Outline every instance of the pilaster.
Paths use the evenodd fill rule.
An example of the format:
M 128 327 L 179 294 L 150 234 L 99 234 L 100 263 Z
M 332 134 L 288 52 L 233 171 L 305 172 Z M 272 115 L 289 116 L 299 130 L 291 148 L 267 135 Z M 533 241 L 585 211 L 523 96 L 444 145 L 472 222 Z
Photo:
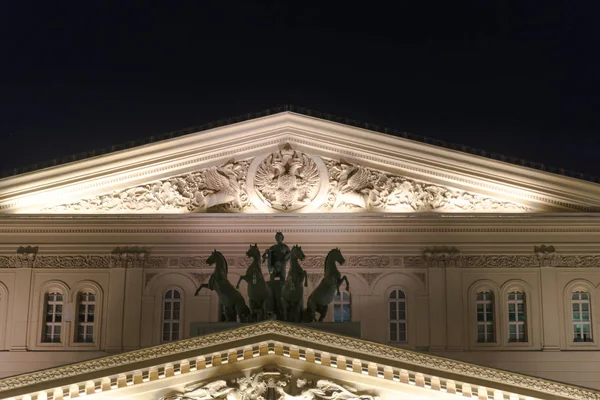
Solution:
M 13 303 L 12 321 L 10 330 L 11 334 L 9 347 L 11 351 L 26 351 L 30 345 L 27 341 L 28 336 L 28 323 L 30 318 L 31 302 L 31 285 L 33 268 L 20 268 L 15 271 L 16 280 L 15 278 L 14 296 L 16 297 Z
M 430 332 L 430 351 L 442 351 L 446 350 L 447 340 L 447 330 L 446 289 L 446 273 L 444 268 L 428 268 L 428 282 L 429 304 L 429 312 L 430 320 L 429 324 Z

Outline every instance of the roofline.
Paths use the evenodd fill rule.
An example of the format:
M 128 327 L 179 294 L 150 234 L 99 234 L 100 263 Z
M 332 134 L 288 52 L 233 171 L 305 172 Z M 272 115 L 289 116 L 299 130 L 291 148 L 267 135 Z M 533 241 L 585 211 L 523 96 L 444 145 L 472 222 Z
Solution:
M 440 147 L 541 171 L 595 183 L 600 183 L 600 177 L 595 176 L 567 169 L 559 168 L 515 157 L 506 156 L 500 153 L 490 152 L 472 147 L 448 142 L 399 130 L 318 111 L 292 105 L 282 105 L 256 112 L 244 114 L 225 119 L 221 119 L 198 126 L 170 132 L 141 139 L 71 155 L 25 166 L 0 171 L 0 179 L 36 171 L 94 157 L 108 154 L 170 139 L 264 117 L 271 115 L 289 112 L 351 126 Z

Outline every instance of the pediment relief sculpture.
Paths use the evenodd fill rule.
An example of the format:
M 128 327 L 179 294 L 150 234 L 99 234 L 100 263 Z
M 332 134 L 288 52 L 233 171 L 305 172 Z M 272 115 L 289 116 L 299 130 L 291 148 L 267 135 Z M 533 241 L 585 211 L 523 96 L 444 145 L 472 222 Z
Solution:
M 341 385 L 329 380 L 322 379 L 315 381 L 303 378 L 295 379 L 296 383 L 294 388 L 292 376 L 278 371 L 262 371 L 251 375 L 231 380 L 216 380 L 212 382 L 198 382 L 186 386 L 183 392 L 172 392 L 160 398 L 160 400 L 206 400 L 213 399 L 242 400 L 322 400 L 330 399 L 349 400 L 378 400 L 379 397 L 368 394 L 364 394 L 352 387 Z
M 307 154 L 286 144 L 280 150 L 257 157 L 238 161 L 232 159 L 221 165 L 202 169 L 195 172 L 120 190 L 71 203 L 58 205 L 40 211 L 52 213 L 125 213 L 146 212 L 169 213 L 204 212 L 266 213 L 281 212 L 440 212 L 523 212 L 532 211 L 529 207 L 518 204 L 435 184 L 431 184 L 363 166 L 343 159 L 330 159 Z

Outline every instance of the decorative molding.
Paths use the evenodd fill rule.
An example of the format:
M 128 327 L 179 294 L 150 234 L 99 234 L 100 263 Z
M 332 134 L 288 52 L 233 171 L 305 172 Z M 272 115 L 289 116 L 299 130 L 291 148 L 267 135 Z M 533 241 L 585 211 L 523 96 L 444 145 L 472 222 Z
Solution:
M 535 255 L 528 256 L 512 255 L 514 256 L 502 255 L 486 255 L 482 256 L 478 255 L 462 255 L 462 267 L 467 268 L 536 268 L 540 266 L 539 261 Z
M 158 273 L 153 273 L 155 272 L 150 273 L 150 272 L 145 274 L 145 282 L 144 287 L 146 288 L 152 279 L 158 275 Z
M 209 382 L 197 382 L 185 386 L 183 392 L 170 392 L 158 400 L 195 400 L 226 399 L 247 399 L 300 400 L 325 400 L 329 399 L 350 400 L 379 400 L 379 397 L 361 393 L 354 388 L 336 383 L 330 380 L 321 379 L 316 382 L 302 378 L 296 379 L 296 387 L 302 391 L 298 396 L 289 393 L 293 389 L 291 383 L 292 379 L 290 373 L 283 373 L 277 370 L 271 371 L 264 370 L 260 372 L 230 380 L 217 380 Z
M 309 155 L 298 150 L 294 150 L 287 142 L 281 150 L 268 155 L 257 166 L 255 171 L 251 170 L 254 174 L 254 179 L 248 184 L 254 186 L 257 196 L 266 206 L 279 211 L 288 212 L 303 208 L 316 198 L 323 181 L 325 185 L 328 180 L 327 176 L 321 176 L 317 163 Z
M 143 268 L 146 261 L 149 257 L 149 250 L 143 247 L 118 247 L 114 249 L 111 253 L 112 258 L 113 262 L 113 267 L 118 268 Z
M 241 341 L 247 344 L 249 339 L 258 338 L 263 342 L 266 335 L 271 335 L 275 339 L 293 343 L 298 340 L 304 343 L 309 343 L 315 348 L 321 346 L 338 349 L 388 361 L 395 364 L 400 363 L 417 368 L 428 369 L 440 374 L 448 373 L 468 379 L 500 383 L 511 386 L 517 390 L 528 390 L 575 400 L 600 400 L 599 392 L 543 379 L 476 365 L 380 344 L 341 336 L 299 326 L 273 321 L 267 321 L 260 323 L 247 325 L 236 329 L 170 343 L 55 368 L 7 378 L 0 380 L 0 391 L 6 391 L 56 380 L 71 378 L 84 374 L 96 373 L 111 368 L 120 368 L 140 362 L 145 362 L 165 357 L 172 357 L 186 352 L 197 351 L 219 344 L 228 344 L 232 346 Z
M 97 256 L 91 255 L 89 256 L 38 256 L 35 263 L 34 268 L 70 269 L 85 268 L 95 269 L 110 268 L 112 263 L 112 256 Z
M 600 255 L 562 255 L 553 253 L 526 255 L 466 255 L 444 247 L 440 248 L 427 249 L 422 256 L 402 256 L 380 255 L 349 256 L 343 269 L 358 269 L 377 270 L 382 269 L 419 268 L 535 268 L 544 267 L 567 268 L 600 268 Z M 84 268 L 98 269 L 103 268 L 127 268 L 197 270 L 204 270 L 200 273 L 211 271 L 214 269 L 206 264 L 205 257 L 199 256 L 170 257 L 164 256 L 148 256 L 145 252 L 133 253 L 120 252 L 109 255 L 86 255 L 82 256 L 60 255 L 45 256 L 36 254 L 35 258 L 21 254 L 5 256 L 0 256 L 0 269 L 19 268 L 77 269 Z M 303 262 L 303 267 L 311 274 L 318 274 L 324 269 L 325 256 L 307 256 Z M 246 269 L 252 260 L 244 256 L 226 257 L 230 269 Z M 367 275 L 368 271 L 360 274 Z
M 540 245 L 542 246 L 534 246 L 534 252 L 538 259 L 541 267 L 551 267 L 553 259 L 555 258 L 557 254 L 554 246 Z
M 427 277 L 426 273 L 422 272 L 418 272 L 420 273 L 413 273 L 414 276 L 422 283 L 425 288 L 427 285 L 426 277 Z
M 313 287 L 315 287 L 320 283 L 324 276 L 324 273 L 308 272 L 308 279 Z
M 330 186 L 327 196 L 327 201 L 320 209 L 330 211 L 354 211 L 358 210 L 388 212 L 423 212 L 427 211 L 450 212 L 529 212 L 531 208 L 518 204 L 429 183 L 423 182 L 365 167 L 342 159 L 338 160 L 330 160 L 325 161 L 330 178 Z
M 285 144 L 281 149 L 265 156 L 239 161 L 232 159 L 221 165 L 202 169 L 195 172 L 124 189 L 75 202 L 42 209 L 41 213 L 141 213 L 146 212 L 169 213 L 202 212 L 305 212 L 309 211 L 344 212 L 350 211 L 398 213 L 435 211 L 439 212 L 520 213 L 533 211 L 530 207 L 452 188 L 425 182 L 366 167 L 343 159 L 336 160 L 312 156 Z
M 211 274 L 209 273 L 199 273 L 193 272 L 189 274 L 194 277 L 198 284 L 199 285 L 204 284 L 202 283 L 207 283 L 209 278 Z
M 381 273 L 358 273 L 358 275 L 362 277 L 366 282 L 368 286 L 371 286 L 376 279 L 383 274 Z
M 200 212 L 213 211 L 217 212 L 236 211 L 241 212 L 251 208 L 245 188 L 246 180 L 246 175 L 250 161 L 246 160 L 236 162 L 232 159 L 217 167 L 204 168 L 196 172 L 161 180 L 147 184 L 128 188 L 72 203 L 59 205 L 40 210 L 44 213 L 95 213 L 99 212 L 110 213 L 153 212 Z
M 427 267 L 439 267 L 443 268 L 454 267 L 460 267 L 461 263 L 461 254 L 459 249 L 452 247 L 445 246 L 443 247 L 438 247 L 426 248 L 423 252 L 423 256 Z

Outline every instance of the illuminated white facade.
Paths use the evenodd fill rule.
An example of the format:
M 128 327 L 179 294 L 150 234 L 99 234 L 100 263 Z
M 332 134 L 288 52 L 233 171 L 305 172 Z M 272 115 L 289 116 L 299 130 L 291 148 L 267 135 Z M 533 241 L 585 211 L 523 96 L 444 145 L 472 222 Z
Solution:
M 215 247 L 229 259 L 229 280 L 235 283 L 249 264 L 244 255 L 250 243 L 257 243 L 261 250 L 273 244 L 274 233 L 282 230 L 289 245 L 300 244 L 307 257 L 302 264 L 309 274 L 307 296 L 322 278 L 324 257 L 333 247 L 340 247 L 347 263 L 339 268 L 350 280 L 350 291 L 331 305 L 328 319 L 360 321 L 363 339 L 472 363 L 599 389 L 600 351 L 600 185 L 294 113 L 284 112 L 0 180 L 0 351 L 0 377 L 130 351 L 190 336 L 190 323 L 219 321 L 217 296 L 207 290 L 194 298 L 195 289 L 213 272 L 204 261 Z

